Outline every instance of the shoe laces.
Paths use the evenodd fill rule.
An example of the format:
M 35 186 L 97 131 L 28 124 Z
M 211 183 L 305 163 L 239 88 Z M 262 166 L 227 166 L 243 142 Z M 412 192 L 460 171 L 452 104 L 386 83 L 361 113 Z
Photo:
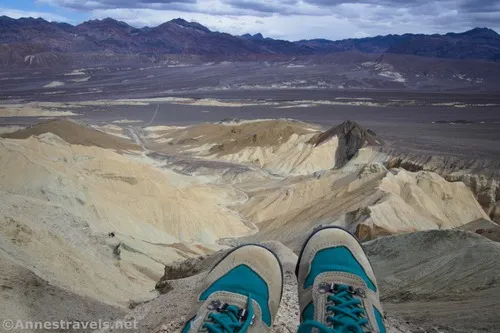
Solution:
M 247 309 L 243 309 L 235 305 L 223 304 L 216 302 L 214 308 L 215 311 L 209 314 L 202 326 L 207 331 L 210 333 L 242 333 L 246 332 L 249 326 L 253 324 L 254 314 L 252 303 L 252 299 L 250 295 L 248 295 Z
M 369 324 L 364 307 L 361 300 L 353 296 L 359 293 L 351 287 L 346 285 L 338 285 L 333 284 L 326 290 L 322 290 L 331 294 L 327 296 L 325 324 L 314 320 L 305 321 L 299 326 L 298 333 L 309 333 L 314 328 L 320 333 L 365 333 L 369 332 L 368 328 Z M 364 292 L 359 294 L 364 295 Z

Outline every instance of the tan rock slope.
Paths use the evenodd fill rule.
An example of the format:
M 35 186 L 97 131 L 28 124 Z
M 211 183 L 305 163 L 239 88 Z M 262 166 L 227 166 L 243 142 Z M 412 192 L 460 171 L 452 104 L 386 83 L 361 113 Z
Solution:
M 34 125 L 28 128 L 13 132 L 0 135 L 2 137 L 16 139 L 25 139 L 30 137 L 47 133 L 51 133 L 58 136 L 68 143 L 78 145 L 102 147 L 100 148 L 119 150 L 139 150 L 139 147 L 128 140 L 108 135 L 85 124 L 76 122 L 77 121 L 66 119 L 56 119 Z
M 260 233 L 240 241 L 255 240 L 279 240 L 295 249 L 302 241 L 307 232 L 318 225 L 333 224 L 341 225 L 354 233 L 364 241 L 385 235 L 433 229 L 451 229 L 481 218 L 488 219 L 487 215 L 475 199 L 471 191 L 462 183 L 450 183 L 436 174 L 425 172 L 411 173 L 401 169 L 386 170 L 382 165 L 366 166 L 348 173 L 338 170 L 333 170 L 316 177 L 301 177 L 279 181 L 248 190 L 249 201 L 237 207 L 241 214 L 258 226 Z
M 151 147 L 169 152 L 178 151 L 188 159 L 191 166 L 196 164 L 192 158 L 225 160 L 250 165 L 257 165 L 277 177 L 256 177 L 250 182 L 239 182 L 233 185 L 248 195 L 248 200 L 233 207 L 247 220 L 258 225 L 259 233 L 239 241 L 279 240 L 292 247 L 301 242 L 302 236 L 317 225 L 335 223 L 344 226 L 366 240 L 385 235 L 431 229 L 449 229 L 480 219 L 489 219 L 469 189 L 460 182 L 450 183 L 436 174 L 423 171 L 415 173 L 400 169 L 387 169 L 393 162 L 393 157 L 384 151 L 383 142 L 372 132 L 353 122 L 347 121 L 326 131 L 304 123 L 282 120 L 262 121 L 232 122 L 220 124 L 206 124 L 182 128 L 155 128 L 145 129 Z M 196 172 L 187 168 L 182 168 L 183 172 Z
M 222 237 L 244 235 L 251 231 L 228 210 L 223 208 L 225 201 L 238 194 L 232 189 L 206 186 L 193 177 L 184 177 L 167 170 L 162 170 L 142 161 L 140 157 L 133 158 L 100 148 L 68 144 L 52 134 L 44 134 L 38 137 L 31 137 L 25 140 L 15 140 L 7 139 L 0 142 L 2 178 L 2 190 L 10 193 L 32 197 L 70 208 L 77 216 L 85 216 L 94 232 L 105 233 L 115 231 L 142 240 L 153 242 L 163 242 L 183 240 L 188 241 L 204 240 L 208 244 Z M 213 217 L 211 221 L 207 221 L 206 214 Z
M 198 125 L 185 128 L 174 128 L 161 131 L 153 129 L 146 131 L 153 142 L 149 147 L 153 149 L 167 152 L 173 149 L 204 158 L 254 164 L 266 169 L 275 174 L 285 176 L 310 174 L 314 172 L 343 166 L 355 153 L 358 149 L 366 145 L 377 145 L 381 143 L 372 135 L 355 123 L 347 122 L 324 133 L 317 126 L 300 122 L 283 120 L 264 120 L 236 123 L 208 124 Z
M 389 149 L 375 134 L 353 122 L 348 121 L 325 131 L 316 126 L 295 121 L 279 120 L 267 120 L 247 121 L 231 120 L 218 124 L 206 124 L 187 127 L 153 127 L 145 129 L 145 138 L 153 150 L 186 154 L 212 160 L 223 160 L 259 166 L 274 174 L 281 176 L 298 175 L 306 175 L 318 171 L 342 167 L 346 165 L 380 163 L 389 168 L 403 168 L 409 171 L 430 171 L 438 173 L 447 180 L 453 182 L 464 182 L 472 191 L 491 219 L 500 222 L 500 175 L 498 162 L 485 160 L 473 160 L 448 156 L 433 156 L 410 152 L 400 152 L 393 148 Z M 355 156 L 355 163 L 347 163 Z
M 500 165 L 496 161 L 466 159 L 449 156 L 432 156 L 409 152 L 402 152 L 384 147 L 382 140 L 373 133 L 353 122 L 349 121 L 325 131 L 314 125 L 293 121 L 282 120 L 238 121 L 234 120 L 218 124 L 205 124 L 182 128 L 176 127 L 164 127 L 148 128 L 145 132 L 152 149 L 167 152 L 176 151 L 212 160 L 216 159 L 259 166 L 274 174 L 282 176 L 310 174 L 317 171 L 343 167 L 350 159 L 355 158 L 357 164 L 381 163 L 388 168 L 403 168 L 410 171 L 427 171 L 436 172 L 450 182 L 464 182 L 472 191 L 491 219 L 500 222 Z
M 484 159 L 473 159 L 459 158 L 452 156 L 434 156 L 405 152 L 389 151 L 388 155 L 392 157 L 388 160 L 389 165 L 393 167 L 401 167 L 413 171 L 424 170 L 438 173 L 450 182 L 464 182 L 473 192 L 481 205 L 493 221 L 500 223 L 500 162 L 496 160 Z
M 0 250 L 19 265 L 29 268 L 35 275 L 57 287 L 83 297 L 89 297 L 97 301 L 117 307 L 126 307 L 131 300 L 136 301 L 151 297 L 149 293 L 162 274 L 164 265 L 175 260 L 209 253 L 222 247 L 214 242 L 220 238 L 246 235 L 255 231 L 225 206 L 239 200 L 242 196 L 231 187 L 205 185 L 203 179 L 188 177 L 154 167 L 149 160 L 141 155 L 122 155 L 113 150 L 67 143 L 50 132 L 25 139 L 0 139 L 0 226 Z M 113 239 L 107 235 L 112 232 Z M 107 136 L 105 142 L 111 142 Z

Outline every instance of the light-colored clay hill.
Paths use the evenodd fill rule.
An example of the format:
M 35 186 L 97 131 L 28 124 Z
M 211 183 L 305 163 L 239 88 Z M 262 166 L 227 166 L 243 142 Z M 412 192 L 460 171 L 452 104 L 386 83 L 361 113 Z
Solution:
M 34 125 L 30 127 L 13 132 L 0 135 L 2 137 L 16 139 L 24 139 L 46 133 L 51 133 L 56 135 L 63 139 L 65 142 L 76 145 L 93 146 L 109 149 L 120 150 L 139 150 L 139 147 L 126 138 L 118 138 L 114 136 L 108 135 L 85 124 L 77 122 L 73 120 L 65 119 L 56 119 Z
M 68 208 L 76 215 L 85 217 L 94 232 L 105 233 L 113 231 L 138 239 L 153 242 L 195 241 L 201 240 L 211 244 L 218 238 L 248 234 L 251 230 L 228 210 L 223 208 L 225 202 L 233 202 L 238 199 L 239 193 L 228 187 L 216 187 L 204 185 L 202 181 L 193 177 L 185 177 L 168 170 L 157 169 L 140 156 L 125 156 L 106 149 L 69 144 L 53 134 L 44 134 L 38 137 L 31 137 L 25 140 L 4 139 L 0 143 L 1 158 L 0 165 L 4 176 L 1 183 L 2 191 L 43 200 Z M 213 217 L 211 221 L 206 221 L 206 213 Z
M 175 260 L 207 253 L 222 248 L 214 242 L 220 238 L 246 235 L 255 231 L 225 206 L 241 199 L 241 194 L 228 186 L 212 186 L 204 184 L 202 180 L 154 167 L 146 158 L 139 155 L 122 155 L 113 150 L 70 144 L 50 133 L 23 139 L 0 139 L 0 222 L 1 226 L 0 247 L 13 260 L 56 287 L 115 306 L 126 306 L 130 300 L 140 300 L 148 297 L 149 292 L 162 274 L 164 265 Z M 114 238 L 107 237 L 110 232 L 115 234 Z
M 249 201 L 237 207 L 241 214 L 258 226 L 260 233 L 242 240 L 278 240 L 294 248 L 300 245 L 308 231 L 319 225 L 332 224 L 341 225 L 357 235 L 363 241 L 386 235 L 433 229 L 452 229 L 481 218 L 488 219 L 487 215 L 475 199 L 471 191 L 462 183 L 450 183 L 436 174 L 425 172 L 411 173 L 402 169 L 393 169 L 389 171 L 379 164 L 373 164 L 348 172 L 341 170 L 332 170 L 320 175 L 296 177 L 255 186 L 248 190 Z
M 185 128 L 154 128 L 146 129 L 146 138 L 151 140 L 150 148 L 167 152 L 175 151 L 193 155 L 203 158 L 253 164 L 264 168 L 277 175 L 303 175 L 344 165 L 361 148 L 367 145 L 377 145 L 381 144 L 374 136 L 355 123 L 347 122 L 324 132 L 317 126 L 296 121 L 280 120 L 262 120 L 235 123 L 207 124 L 198 125 Z
M 454 182 L 464 182 L 473 192 L 481 205 L 492 219 L 500 224 L 500 164 L 498 161 L 486 159 L 475 159 L 459 158 L 452 156 L 436 156 L 417 154 L 415 153 L 390 151 L 389 154 L 392 157 L 388 160 L 388 164 L 393 167 L 403 167 L 406 169 L 414 171 L 422 170 L 434 172 L 439 174 L 449 181 Z

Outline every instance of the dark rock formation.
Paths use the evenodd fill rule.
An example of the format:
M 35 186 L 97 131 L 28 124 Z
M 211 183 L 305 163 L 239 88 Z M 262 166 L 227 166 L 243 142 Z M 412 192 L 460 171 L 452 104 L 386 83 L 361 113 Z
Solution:
M 368 145 L 374 146 L 383 144 L 381 140 L 377 139 L 375 133 L 360 126 L 360 125 L 353 121 L 348 120 L 341 124 L 311 138 L 307 143 L 318 146 L 337 135 L 339 142 L 339 146 L 336 153 L 336 168 L 342 167 L 348 161 L 355 156 L 360 149 Z

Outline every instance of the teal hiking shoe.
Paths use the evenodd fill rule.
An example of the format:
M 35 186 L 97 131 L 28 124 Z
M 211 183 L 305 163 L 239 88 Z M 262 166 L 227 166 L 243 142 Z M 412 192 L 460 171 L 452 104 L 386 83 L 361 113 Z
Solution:
M 239 333 L 268 332 L 273 324 L 281 300 L 283 285 L 283 274 L 280 262 L 274 253 L 261 245 L 244 245 L 232 250 L 214 266 L 203 281 L 195 302 L 192 307 L 193 311 L 181 333 L 207 332 L 212 333 Z
M 379 293 L 375 277 L 371 266 L 361 246 L 355 237 L 348 232 L 338 227 L 325 227 L 313 232 L 304 245 L 301 251 L 296 269 L 298 282 L 301 323 L 297 332 L 342 333 L 348 332 L 365 333 L 385 333 L 386 331 L 383 320 L 383 313 L 379 298 Z

